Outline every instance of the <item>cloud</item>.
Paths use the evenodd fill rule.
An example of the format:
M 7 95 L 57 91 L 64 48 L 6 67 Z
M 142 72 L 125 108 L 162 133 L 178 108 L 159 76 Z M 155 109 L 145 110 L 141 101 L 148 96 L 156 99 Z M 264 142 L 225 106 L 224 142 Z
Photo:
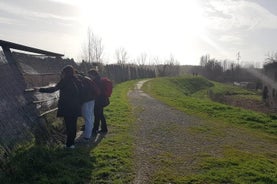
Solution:
M 74 5 L 74 6 L 80 3 L 81 2 L 82 3 L 86 2 L 84 0 L 80 1 L 72 0 L 49 0 L 49 1 L 61 3 L 61 4 Z M 89 1 L 91 0 L 86 0 Z
M 246 30 L 246 31 L 254 29 L 277 29 L 277 16 L 273 14 L 269 11 L 255 2 L 251 2 L 243 0 L 223 0 L 225 1 L 217 0 L 208 0 L 205 4 L 205 16 L 208 23 L 208 28 L 212 29 L 224 31 L 235 30 Z
M 43 18 L 54 19 L 57 21 L 74 21 L 77 19 L 73 16 L 69 15 L 66 16 L 58 14 L 54 12 L 41 11 L 40 9 L 35 10 L 31 9 L 29 9 L 26 7 L 15 6 L 14 4 L 4 3 L 6 2 L 0 2 L 0 10 L 2 11 L 2 17 L 4 13 L 3 12 L 5 12 L 7 16 L 12 15 L 12 16 L 16 16 L 17 19 L 29 18 L 31 17 L 32 19 L 36 18 L 38 19 Z M 51 7 L 48 8 L 51 9 Z
M 30 0 L 26 1 L 22 0 L 17 0 L 13 1 L 0 1 L 0 24 L 5 28 L 27 30 L 32 31 L 32 32 L 40 30 L 48 30 L 51 32 L 68 32 L 71 30 L 76 30 L 79 24 L 78 10 L 79 9 L 71 5 L 56 2 L 40 0 Z
M 226 42 L 231 42 L 235 44 L 241 44 L 242 43 L 242 39 L 240 37 L 232 35 L 221 35 L 223 36 L 219 37 L 219 41 Z
M 17 0 L 15 1 L 0 1 L 0 23 L 4 37 L 8 37 L 8 35 L 14 35 L 16 37 L 22 33 L 40 34 L 40 35 L 44 32 L 59 34 L 69 34 L 73 35 L 78 33 L 80 25 L 77 10 L 74 6 L 59 3 L 50 1 L 36 0 L 30 0 L 26 1 L 22 0 Z
M 4 24 L 8 25 L 15 24 L 15 21 L 17 20 L 14 19 L 2 17 L 0 17 L 0 24 Z

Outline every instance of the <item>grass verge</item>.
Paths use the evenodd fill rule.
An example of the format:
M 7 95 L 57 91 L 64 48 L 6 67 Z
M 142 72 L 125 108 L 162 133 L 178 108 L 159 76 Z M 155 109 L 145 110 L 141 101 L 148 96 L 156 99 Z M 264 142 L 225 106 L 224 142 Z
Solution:
M 277 183 L 277 170 L 276 166 L 277 162 L 262 155 L 245 152 L 232 148 L 226 146 L 223 157 L 219 158 L 212 157 L 208 155 L 204 156 L 201 163 L 193 170 L 199 174 L 194 174 L 187 176 L 183 176 L 173 172 L 170 170 L 159 170 L 153 178 L 153 183 L 164 183 L 187 184 L 219 184 L 226 183 L 239 184 L 246 183 L 273 184 Z

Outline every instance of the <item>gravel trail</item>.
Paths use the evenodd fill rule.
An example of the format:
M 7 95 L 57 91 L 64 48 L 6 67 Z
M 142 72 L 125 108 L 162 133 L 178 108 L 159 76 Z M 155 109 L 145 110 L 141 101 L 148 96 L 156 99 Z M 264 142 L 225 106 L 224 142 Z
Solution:
M 240 128 L 235 128 L 229 125 L 203 121 L 196 117 L 191 116 L 174 109 L 151 97 L 142 91 L 141 87 L 146 80 L 138 82 L 135 89 L 128 93 L 137 120 L 135 124 L 135 141 L 136 147 L 135 151 L 136 169 L 136 176 L 133 183 L 138 184 L 148 184 L 154 174 L 166 168 L 175 171 L 181 175 L 187 175 L 195 172 L 195 167 L 200 160 L 206 155 L 217 157 L 222 156 L 223 149 L 227 146 L 245 151 L 276 154 L 277 150 L 276 142 L 261 139 L 249 133 L 246 129 Z

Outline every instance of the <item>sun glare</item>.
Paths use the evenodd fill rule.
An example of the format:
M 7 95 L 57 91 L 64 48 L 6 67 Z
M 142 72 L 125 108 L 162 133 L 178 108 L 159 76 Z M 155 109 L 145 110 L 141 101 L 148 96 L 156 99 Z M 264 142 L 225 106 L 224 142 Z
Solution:
M 84 34 L 90 26 L 95 33 L 101 36 L 106 44 L 112 45 L 113 49 L 123 47 L 127 49 L 129 53 L 152 52 L 152 55 L 161 55 L 161 53 L 168 57 L 170 53 L 178 55 L 183 54 L 184 50 L 192 49 L 196 50 L 197 45 L 197 41 L 206 36 L 205 23 L 201 7 L 197 1 L 169 0 L 145 0 L 135 1 L 125 0 L 111 1 L 107 0 L 97 1 L 80 1 L 79 7 L 81 12 L 80 21 L 82 25 Z M 107 50 L 109 46 L 105 46 L 106 50 Z M 191 57 L 186 53 L 187 57 Z

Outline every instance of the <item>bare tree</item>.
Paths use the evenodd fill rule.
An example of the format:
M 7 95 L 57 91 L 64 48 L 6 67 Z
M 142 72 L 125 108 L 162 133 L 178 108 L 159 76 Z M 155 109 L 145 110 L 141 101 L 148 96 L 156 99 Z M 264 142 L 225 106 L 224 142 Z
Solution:
M 207 54 L 208 55 L 201 56 L 200 61 L 200 66 L 204 67 L 207 63 L 210 58 L 211 57 Z
M 146 63 L 147 58 L 147 54 L 145 53 L 141 53 L 141 54 L 138 58 L 137 56 L 137 60 L 136 60 L 138 65 L 145 65 Z
M 93 46 L 94 54 L 94 59 L 96 62 L 101 63 L 102 61 L 103 50 L 102 39 L 100 38 L 95 37 L 95 38 Z
M 224 70 L 225 72 L 228 68 L 228 59 L 227 61 L 226 59 L 222 61 L 223 72 Z
M 272 63 L 277 62 L 277 52 L 273 53 L 268 53 L 266 57 L 268 58 L 265 59 L 266 63 Z
M 156 65 L 156 66 L 161 64 L 160 58 L 156 57 L 154 57 L 153 60 L 153 64 Z
M 83 49 L 83 54 L 82 58 L 85 62 L 86 61 L 90 63 L 93 62 L 102 63 L 102 57 L 104 48 L 102 44 L 102 39 L 94 34 L 90 28 L 88 28 L 87 35 L 87 42 L 84 44 Z
M 172 65 L 179 65 L 179 63 L 172 54 L 171 54 L 169 59 L 167 60 L 166 60 L 165 64 Z
M 241 65 L 240 60 L 241 62 L 241 55 L 239 51 L 236 55 L 237 59 L 237 64 L 240 65 Z
M 180 65 L 179 63 L 172 54 L 171 54 L 169 59 L 165 61 L 164 68 L 165 66 L 165 74 L 168 76 L 175 76 L 179 75 L 180 71 Z
M 117 61 L 118 64 L 126 64 L 126 63 L 128 59 L 127 55 L 127 51 L 123 48 L 120 48 L 116 50 L 115 53 L 115 54 Z
M 165 62 L 160 62 L 159 58 L 154 58 L 154 63 L 156 70 L 157 75 L 160 76 L 175 76 L 179 75 L 180 71 L 180 67 L 179 62 L 175 59 L 173 55 L 170 55 L 170 58 L 164 61 Z

